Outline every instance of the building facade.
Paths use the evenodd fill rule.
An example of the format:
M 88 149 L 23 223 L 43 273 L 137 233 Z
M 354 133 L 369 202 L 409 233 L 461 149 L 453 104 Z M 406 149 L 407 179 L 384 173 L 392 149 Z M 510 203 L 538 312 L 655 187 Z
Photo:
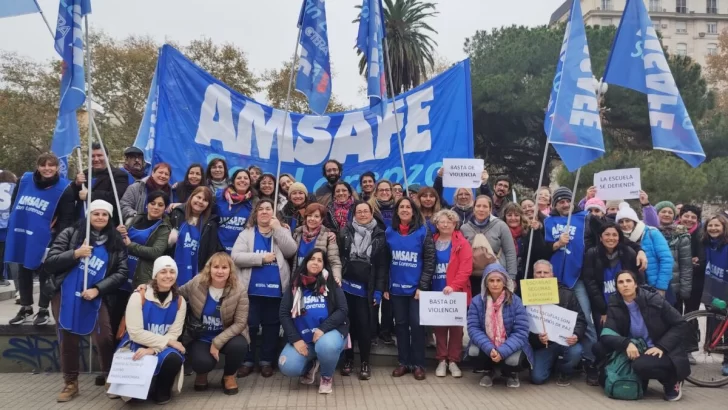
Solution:
M 661 33 L 664 45 L 671 54 L 687 55 L 702 66 L 705 66 L 707 56 L 718 52 L 718 35 L 728 28 L 728 0 L 643 0 L 648 10 L 655 29 Z M 618 25 L 627 0 L 580 0 L 585 24 L 595 26 Z M 549 25 L 558 24 L 567 20 L 572 0 L 567 0 L 552 14 Z

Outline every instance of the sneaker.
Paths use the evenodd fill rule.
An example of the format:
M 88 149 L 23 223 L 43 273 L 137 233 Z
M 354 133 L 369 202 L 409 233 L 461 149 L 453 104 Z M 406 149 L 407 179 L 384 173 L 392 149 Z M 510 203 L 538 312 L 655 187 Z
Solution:
M 375 337 L 371 339 L 371 346 L 378 346 L 378 338 Z
M 437 377 L 445 377 L 447 374 L 447 370 L 448 366 L 447 361 L 443 360 L 441 361 L 440 361 L 438 365 L 435 373 Z
M 677 401 L 681 399 L 682 395 L 682 388 L 683 382 L 678 382 L 673 385 L 669 386 L 664 386 L 664 399 L 667 401 Z
M 345 362 L 340 371 L 341 376 L 350 376 L 353 371 L 353 360 L 351 359 L 346 359 Z
M 30 319 L 33 315 L 33 308 L 29 306 L 24 306 L 20 308 L 20 309 L 17 315 L 9 321 L 9 325 L 18 325 L 22 324 Z
M 359 374 L 359 379 L 362 380 L 370 380 L 371 378 L 371 370 L 369 365 L 368 362 L 362 362 Z
M 394 343 L 394 341 L 390 333 L 382 333 L 380 336 L 380 338 L 386 346 L 387 345 L 393 345 Z
M 722 366 L 722 375 L 724 376 L 728 376 L 728 363 L 724 363 Z
M 507 382 L 506 384 L 508 388 L 516 388 L 520 387 L 520 383 L 519 376 L 517 373 L 513 373 L 508 377 Z
M 332 377 L 324 377 L 322 376 L 320 381 L 319 390 L 319 394 L 331 394 L 333 391 L 333 381 Z
M 571 385 L 571 377 L 565 374 L 561 373 L 559 373 L 557 377 L 557 383 L 556 381 L 557 386 L 566 387 Z
M 0 287 L 3 287 L 10 286 L 11 282 L 7 280 L 0 280 Z
M 462 377 L 462 372 L 456 362 L 450 362 L 448 368 L 451 374 L 454 378 L 458 378 Z
M 492 387 L 493 385 L 493 376 L 492 372 L 485 372 L 484 376 L 480 379 L 479 385 L 483 387 Z
M 694 356 L 693 353 L 689 353 L 688 356 L 690 366 L 691 365 L 697 365 L 697 361 Z
M 586 367 L 586 384 L 590 386 L 599 386 L 599 369 L 591 363 L 590 365 Z
M 305 375 L 300 377 L 299 380 L 300 383 L 306 385 L 310 385 L 314 384 L 317 373 L 319 369 L 319 361 L 315 360 L 311 368 Z M 321 382 L 323 385 L 323 376 Z
M 50 320 L 49 318 L 50 316 L 49 312 L 47 308 L 39 308 L 39 310 L 34 319 L 33 324 L 35 326 L 40 326 L 48 324 Z

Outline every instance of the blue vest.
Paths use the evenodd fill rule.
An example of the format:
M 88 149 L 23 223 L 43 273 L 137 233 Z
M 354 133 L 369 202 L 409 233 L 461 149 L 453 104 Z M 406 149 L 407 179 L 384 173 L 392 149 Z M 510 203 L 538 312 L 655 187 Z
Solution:
M 298 220 L 296 216 L 294 215 L 291 219 L 290 217 L 290 221 L 289 225 L 291 233 L 293 233 L 297 227 Z
M 46 189 L 39 189 L 33 181 L 33 173 L 28 172 L 23 175 L 15 202 L 13 206 L 8 224 L 5 252 L 5 262 L 12 262 L 20 264 L 30 270 L 34 270 L 40 267 L 44 254 L 52 239 L 51 226 L 58 203 L 63 193 L 71 182 L 64 178 L 60 178 L 59 182 Z
M 0 242 L 4 242 L 6 238 L 7 229 L 10 217 L 10 213 L 12 205 L 12 193 L 16 184 L 12 183 L 0 183 Z
M 705 246 L 706 256 L 706 266 L 704 292 L 709 296 L 703 298 L 703 303 L 710 303 L 714 297 L 728 302 L 728 278 L 725 273 L 728 269 L 728 245 L 724 244 L 715 249 L 710 245 Z
M 163 222 L 160 220 L 147 229 L 141 230 L 131 227 L 127 230 L 130 241 L 140 245 L 145 245 L 154 230 Z M 127 262 L 128 272 L 128 278 L 126 283 L 122 285 L 121 289 L 130 292 L 132 291 L 132 285 L 136 269 L 140 258 L 129 253 Z
M 122 167 L 123 168 L 119 168 L 126 173 L 128 178 L 128 185 L 130 186 L 135 182 L 137 181 L 132 174 Z
M 392 209 L 380 209 L 380 213 L 384 222 L 385 226 L 385 228 L 390 228 L 392 225 L 392 220 L 394 212 L 394 211 L 393 207 Z
M 450 260 L 451 253 L 452 247 L 452 241 L 445 250 L 441 251 L 437 250 L 436 253 L 436 270 L 432 280 L 432 291 L 441 291 L 447 286 L 446 273 Z
M 250 200 L 243 201 L 242 203 L 234 205 L 230 207 L 227 201 L 224 197 L 225 190 L 219 190 L 216 195 L 216 213 L 220 218 L 220 222 L 218 230 L 218 238 L 228 254 L 230 254 L 233 246 L 239 235 L 245 229 L 245 225 L 252 211 L 252 204 Z
M 614 267 L 605 267 L 604 270 L 603 294 L 607 305 L 609 304 L 609 297 L 617 291 L 616 286 L 616 279 L 618 272 L 622 271 L 621 262 L 618 261 Z
M 404 237 L 389 226 L 386 231 L 386 238 L 391 250 L 390 281 L 390 293 L 397 296 L 410 296 L 415 294 L 422 273 L 423 263 L 423 245 L 425 237 L 427 234 L 427 228 L 423 225 L 417 230 Z
M 572 214 L 570 230 L 570 242 L 565 248 L 561 248 L 552 255 L 551 262 L 553 266 L 553 270 L 558 282 L 572 289 L 580 277 L 585 249 L 584 235 L 585 237 L 585 221 L 587 213 L 583 211 Z M 545 219 L 545 238 L 547 242 L 556 242 L 565 230 L 567 223 L 567 217 L 557 216 L 551 216 Z
M 177 285 L 181 287 L 192 279 L 198 272 L 198 259 L 199 253 L 200 231 L 197 227 L 184 222 L 180 228 L 174 254 L 174 258 L 178 268 Z
M 144 329 L 157 335 L 165 335 L 175 320 L 179 307 L 179 299 L 177 298 L 166 308 L 161 307 L 155 303 L 148 300 L 144 303 L 142 309 Z M 178 351 L 171 347 L 167 347 L 157 355 L 158 361 L 155 370 L 154 375 L 158 374 L 166 357 L 171 354 L 176 354 L 184 361 L 184 356 Z M 130 349 L 133 351 L 146 347 L 131 341 L 127 332 L 120 342 L 119 347 L 123 347 L 130 342 Z
M 343 291 L 352 295 L 365 298 L 367 297 L 367 289 L 366 285 L 356 281 L 349 280 L 342 278 L 342 284 L 341 286 Z
M 82 335 L 88 335 L 95 329 L 103 297 L 99 296 L 89 302 L 81 297 L 83 291 L 85 263 L 82 258 L 76 267 L 72 269 L 61 285 L 61 301 L 58 322 L 58 327 L 75 334 Z M 105 278 L 108 266 L 109 256 L 105 246 L 93 246 L 93 251 L 88 264 L 88 278 L 87 287 L 88 290 Z
M 221 303 L 213 299 L 208 291 L 207 299 L 203 308 L 201 320 L 204 329 L 200 340 L 205 342 L 212 343 L 212 340 L 222 332 L 224 328 L 221 313 Z
M 312 239 L 308 244 L 302 239 L 300 240 L 299 247 L 297 253 L 297 266 L 301 266 L 302 263 L 305 257 L 309 252 L 315 248 L 315 244 L 318 237 Z
M 295 326 L 304 342 L 307 343 L 313 343 L 313 335 L 318 326 L 327 319 L 329 315 L 327 298 L 323 295 L 315 296 L 312 290 L 305 288 L 302 290 L 303 308 L 300 316 L 294 319 Z
M 249 295 L 269 297 L 282 298 L 280 274 L 276 260 L 270 263 L 265 263 L 259 267 L 253 267 L 248 290 Z M 267 238 L 260 234 L 256 226 L 254 232 L 255 237 L 254 244 L 254 252 L 263 254 L 272 252 L 272 238 Z
M 429 230 L 430 234 L 434 235 L 437 231 L 437 230 L 436 226 L 432 223 L 431 218 L 428 218 L 426 221 L 426 225 Z

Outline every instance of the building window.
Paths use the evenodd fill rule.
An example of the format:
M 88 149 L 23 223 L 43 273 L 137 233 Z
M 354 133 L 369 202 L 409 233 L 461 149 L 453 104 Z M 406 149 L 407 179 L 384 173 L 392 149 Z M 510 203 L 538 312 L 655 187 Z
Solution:
M 687 12 L 687 6 L 686 4 L 687 0 L 676 0 L 676 12 L 686 14 Z
M 655 31 L 660 31 L 661 29 L 661 25 L 659 20 L 652 20 L 652 25 Z
M 676 49 L 676 51 L 677 55 L 682 56 L 686 56 L 687 54 L 687 44 L 685 43 L 678 43 Z
M 601 21 L 601 26 L 607 27 L 613 25 L 613 21 L 612 18 L 602 18 Z
M 716 34 L 718 33 L 717 26 L 717 22 L 708 22 L 707 24 L 707 28 L 706 32 L 709 34 Z
M 717 55 L 718 53 L 718 45 L 715 43 L 709 43 L 707 46 L 707 55 Z
M 687 33 L 687 23 L 684 21 L 678 21 L 675 23 L 676 29 L 676 33 L 680 34 L 684 34 Z
M 649 11 L 652 12 L 662 12 L 662 9 L 661 0 L 649 0 Z
M 601 9 L 604 10 L 613 10 L 613 7 L 612 0 L 601 0 Z
M 718 14 L 717 0 L 706 0 L 706 13 L 709 14 Z

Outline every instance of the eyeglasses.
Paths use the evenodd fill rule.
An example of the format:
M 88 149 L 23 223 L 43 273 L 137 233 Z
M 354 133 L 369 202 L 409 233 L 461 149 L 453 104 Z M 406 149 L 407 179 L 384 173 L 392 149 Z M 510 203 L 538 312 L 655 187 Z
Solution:
M 395 188 L 394 191 L 397 192 L 403 192 L 403 189 L 401 188 Z
M 379 192 L 389 192 L 393 191 L 389 188 L 380 188 L 376 190 Z
M 367 210 L 357 211 L 355 212 L 357 216 L 358 215 L 367 215 L 371 213 L 368 209 Z

